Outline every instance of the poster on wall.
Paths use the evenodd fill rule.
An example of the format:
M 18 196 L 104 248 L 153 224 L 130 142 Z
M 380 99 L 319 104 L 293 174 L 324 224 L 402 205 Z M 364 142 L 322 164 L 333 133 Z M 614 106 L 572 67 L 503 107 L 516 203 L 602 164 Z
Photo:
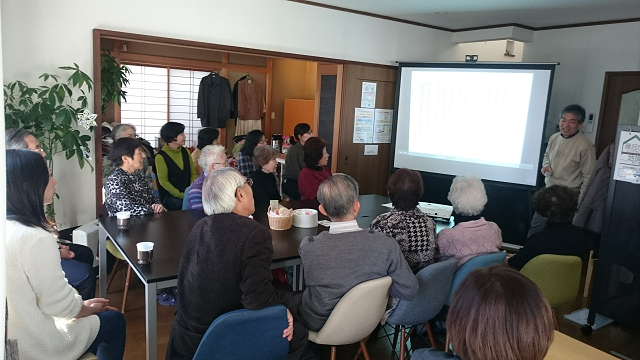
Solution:
M 364 82 L 362 83 L 361 104 L 361 108 L 371 108 L 369 109 L 375 108 L 376 93 L 377 85 L 376 83 Z
M 614 180 L 629 182 L 636 184 L 640 184 L 640 132 L 622 131 L 619 138 L 621 146 L 618 145 L 616 163 L 614 169 Z
M 393 110 L 389 109 L 375 109 L 374 114 L 374 126 L 373 143 L 391 143 L 391 134 L 393 114 Z
M 360 108 L 355 108 L 354 128 L 353 139 L 353 143 L 372 143 L 373 139 L 374 127 L 374 109 Z

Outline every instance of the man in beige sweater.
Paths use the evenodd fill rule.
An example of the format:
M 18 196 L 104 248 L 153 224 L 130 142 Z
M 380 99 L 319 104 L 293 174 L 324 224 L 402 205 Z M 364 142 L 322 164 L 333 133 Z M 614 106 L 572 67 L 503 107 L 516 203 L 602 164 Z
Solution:
M 548 145 L 544 155 L 541 172 L 545 177 L 546 186 L 563 185 L 575 190 L 582 197 L 583 191 L 587 185 L 596 161 L 595 150 L 591 142 L 584 134 L 579 131 L 585 121 L 585 110 L 579 105 L 569 105 L 561 111 L 559 124 L 560 132 L 556 133 L 550 137 Z M 536 211 L 532 219 L 528 237 L 544 229 L 545 221 Z

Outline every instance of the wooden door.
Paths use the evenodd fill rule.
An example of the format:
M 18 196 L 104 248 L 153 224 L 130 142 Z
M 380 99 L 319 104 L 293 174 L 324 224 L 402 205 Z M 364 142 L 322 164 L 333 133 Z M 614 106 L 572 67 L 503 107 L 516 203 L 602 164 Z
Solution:
M 640 72 L 606 72 L 602 100 L 595 145 L 596 147 L 596 154 L 599 156 L 609 144 L 615 142 L 617 129 L 620 116 L 621 104 L 625 95 L 640 90 Z
M 360 194 L 372 194 L 387 195 L 386 186 L 389 177 L 391 149 L 391 143 L 371 144 L 378 146 L 378 155 L 364 155 L 364 148 L 366 144 L 360 143 L 354 144 L 353 140 L 355 109 L 361 107 L 362 82 L 372 82 L 377 84 L 375 108 L 380 109 L 394 109 L 397 77 L 397 68 L 391 67 L 352 65 L 344 65 L 343 78 L 343 90 L 339 136 L 338 152 L 334 157 L 337 172 L 345 173 L 353 176 L 360 186 Z

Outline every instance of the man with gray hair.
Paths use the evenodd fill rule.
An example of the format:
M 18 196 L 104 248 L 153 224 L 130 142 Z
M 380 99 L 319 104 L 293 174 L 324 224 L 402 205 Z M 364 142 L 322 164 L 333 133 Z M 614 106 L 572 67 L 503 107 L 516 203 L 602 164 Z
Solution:
M 360 228 L 355 220 L 360 208 L 358 197 L 358 183 L 347 174 L 335 174 L 320 184 L 316 195 L 320 203 L 319 210 L 331 219 L 329 230 L 318 235 L 304 238 L 299 247 L 299 251 L 303 265 L 306 288 L 302 293 L 295 293 L 289 303 L 293 313 L 309 330 L 319 331 L 342 296 L 353 287 L 362 282 L 390 275 L 393 280 L 390 293 L 392 297 L 411 301 L 418 293 L 418 281 L 406 261 L 397 242 L 384 234 Z
M 272 287 L 271 263 L 273 259 L 273 249 L 270 229 L 248 217 L 255 211 L 250 179 L 246 178 L 233 168 L 223 168 L 211 172 L 205 179 L 202 192 L 203 208 L 208 216 L 195 223 L 184 248 L 178 275 L 178 306 L 167 349 L 166 359 L 182 358 L 191 359 L 208 328 L 215 319 L 228 312 L 244 308 L 255 310 L 283 303 L 283 296 Z M 289 340 L 289 359 L 299 359 L 305 348 L 308 332 L 296 323 L 288 311 L 288 327 L 283 330 L 283 336 Z
M 225 149 L 222 145 L 208 145 L 202 148 L 201 153 L 198 159 L 198 164 L 203 170 L 202 174 L 195 179 L 191 185 L 187 195 L 188 209 L 203 209 L 202 196 L 202 187 L 208 173 L 221 168 L 227 167 L 228 165 Z

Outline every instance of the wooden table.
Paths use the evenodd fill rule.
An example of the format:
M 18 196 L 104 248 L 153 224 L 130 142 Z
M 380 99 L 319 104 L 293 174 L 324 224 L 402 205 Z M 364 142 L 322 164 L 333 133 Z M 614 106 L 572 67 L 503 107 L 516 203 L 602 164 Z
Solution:
M 617 358 L 588 345 L 557 331 L 554 331 L 554 339 L 550 348 L 544 360 L 617 360 Z

